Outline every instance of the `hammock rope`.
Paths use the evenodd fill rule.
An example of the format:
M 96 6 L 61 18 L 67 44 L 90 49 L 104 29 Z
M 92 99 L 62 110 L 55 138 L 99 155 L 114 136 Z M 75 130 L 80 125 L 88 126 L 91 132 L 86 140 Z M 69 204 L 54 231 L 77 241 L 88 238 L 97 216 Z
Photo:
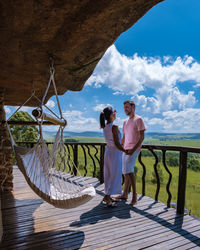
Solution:
M 27 182 L 36 194 L 49 203 L 58 208 L 73 208 L 85 203 L 94 197 L 96 193 L 94 187 L 85 181 L 86 178 L 81 175 L 77 167 L 73 161 L 72 157 L 69 151 L 66 147 L 63 141 L 63 131 L 66 123 L 63 117 L 58 97 L 54 76 L 55 71 L 52 64 L 50 68 L 50 76 L 48 84 L 42 100 L 40 101 L 35 94 L 35 91 L 32 91 L 31 95 L 14 113 L 7 121 L 8 129 L 10 133 L 11 141 L 16 156 L 17 164 L 24 176 Z M 8 122 L 20 109 L 22 107 L 29 102 L 31 98 L 35 98 L 41 103 L 39 108 L 41 113 L 40 117 L 36 119 L 38 123 L 40 136 L 35 146 L 31 149 L 17 146 L 9 128 Z M 58 120 L 63 121 L 59 124 L 64 124 L 64 126 L 60 125 L 58 130 L 52 147 L 49 148 L 43 137 L 42 129 L 42 125 L 45 118 L 45 114 L 42 108 L 47 106 L 44 103 L 51 84 L 53 85 L 60 115 L 60 118 L 52 111 L 48 108 L 49 111 L 57 117 L 54 119 L 56 125 Z M 73 176 L 71 166 L 67 172 L 66 166 L 69 166 L 69 161 L 76 170 L 78 176 Z

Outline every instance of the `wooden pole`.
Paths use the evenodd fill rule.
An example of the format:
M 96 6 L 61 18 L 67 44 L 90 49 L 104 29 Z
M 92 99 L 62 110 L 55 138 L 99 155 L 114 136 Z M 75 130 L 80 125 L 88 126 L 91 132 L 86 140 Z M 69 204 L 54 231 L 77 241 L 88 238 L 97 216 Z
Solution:
M 65 127 L 66 125 L 66 120 L 62 119 L 58 119 L 58 118 L 51 116 L 53 115 L 47 114 L 38 109 L 34 109 L 32 112 L 32 114 L 36 119 L 41 118 L 43 118 L 43 120 L 46 120 L 56 125 L 59 125 Z
M 74 164 L 73 169 L 73 173 L 76 177 L 77 174 L 78 162 L 78 146 L 76 143 L 73 148 L 73 158 Z
M 184 214 L 185 202 L 186 186 L 187 168 L 187 152 L 182 152 L 181 150 L 180 154 L 180 158 L 179 173 L 178 191 L 177 204 L 177 213 L 180 214 Z
M 100 148 L 100 183 L 104 183 L 104 157 L 105 149 L 105 145 L 101 145 Z

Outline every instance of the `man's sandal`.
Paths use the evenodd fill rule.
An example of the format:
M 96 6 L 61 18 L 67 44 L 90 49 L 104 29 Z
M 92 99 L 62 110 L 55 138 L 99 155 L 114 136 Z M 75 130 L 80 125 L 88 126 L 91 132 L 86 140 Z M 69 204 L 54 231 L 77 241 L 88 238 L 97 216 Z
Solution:
M 137 205 L 137 193 L 136 196 L 132 198 L 130 205 L 135 206 L 133 205 Z
M 122 195 L 119 196 L 117 196 L 116 199 L 125 200 L 125 201 L 129 198 Z

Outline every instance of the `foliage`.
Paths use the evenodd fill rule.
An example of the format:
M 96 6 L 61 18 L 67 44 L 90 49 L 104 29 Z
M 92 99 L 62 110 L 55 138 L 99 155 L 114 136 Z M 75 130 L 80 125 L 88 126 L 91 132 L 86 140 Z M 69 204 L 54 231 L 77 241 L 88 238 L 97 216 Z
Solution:
M 200 164 L 199 160 L 193 158 L 189 160 L 188 163 L 188 168 L 192 170 L 198 172 L 196 171 L 200 171 Z
M 78 139 L 70 138 L 65 138 L 64 141 L 65 143 L 70 142 L 78 142 L 79 140 Z
M 147 157 L 148 156 L 152 157 L 153 156 L 154 157 L 150 150 L 146 149 L 142 150 L 142 157 Z M 162 156 L 162 152 L 157 150 L 154 150 L 154 151 L 156 154 L 158 158 L 158 162 L 161 162 Z
M 10 125 L 10 129 L 14 139 L 16 141 L 33 142 L 37 141 L 38 137 L 38 130 L 36 126 L 18 126 Z M 9 120 L 12 121 L 34 121 L 34 120 L 28 113 L 23 111 L 19 111 Z
M 166 161 L 167 165 L 174 167 L 178 167 L 179 165 L 179 161 L 178 156 L 177 156 L 173 154 L 168 154 L 166 158 Z
M 138 168 L 135 164 L 134 171 L 134 173 L 137 178 L 137 176 Z

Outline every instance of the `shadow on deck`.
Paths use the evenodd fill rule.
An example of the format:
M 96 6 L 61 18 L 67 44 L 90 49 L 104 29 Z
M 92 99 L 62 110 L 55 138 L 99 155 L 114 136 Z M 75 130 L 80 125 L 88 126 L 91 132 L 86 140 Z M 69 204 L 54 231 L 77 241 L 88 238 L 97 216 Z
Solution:
M 153 249 L 200 249 L 200 222 L 187 215 L 177 215 L 174 208 L 168 208 L 163 203 L 157 202 L 150 198 L 145 196 L 140 196 L 138 203 L 134 208 L 123 202 L 118 202 L 116 208 L 109 208 L 101 203 L 103 195 L 103 185 L 101 185 L 94 179 L 90 179 L 96 188 L 97 194 L 95 198 L 86 204 L 76 208 L 65 210 L 55 208 L 42 200 L 30 189 L 24 178 L 18 168 L 14 167 L 14 193 L 4 193 L 2 197 L 2 212 L 4 232 L 3 240 L 0 249 L 101 249 L 140 249 L 144 248 Z

